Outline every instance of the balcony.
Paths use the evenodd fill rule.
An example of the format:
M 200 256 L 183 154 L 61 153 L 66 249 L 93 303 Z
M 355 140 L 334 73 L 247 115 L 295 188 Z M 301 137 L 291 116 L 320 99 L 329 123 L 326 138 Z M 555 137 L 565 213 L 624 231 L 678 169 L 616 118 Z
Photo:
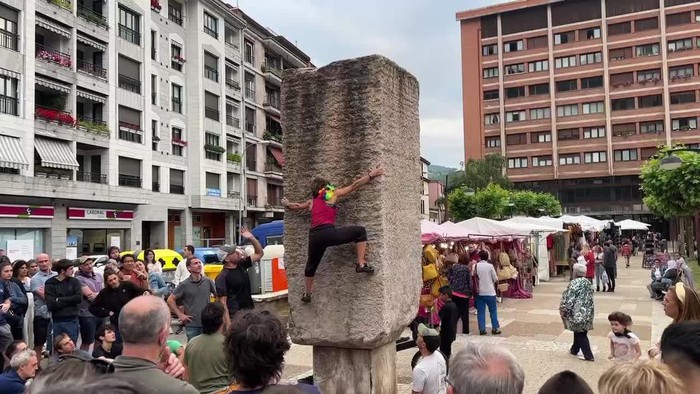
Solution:
M 74 127 L 76 124 L 75 120 L 70 112 L 49 108 L 37 106 L 35 112 L 35 119 L 40 120 L 51 123 L 56 123 L 70 127 Z
M 77 63 L 77 70 L 91 75 L 103 79 L 107 79 L 107 70 L 101 67 L 85 61 L 79 59 Z
M 219 110 L 214 108 L 209 107 L 205 107 L 205 117 L 214 120 L 219 121 Z
M 76 172 L 76 181 L 93 183 L 102 184 L 107 184 L 107 175 L 105 174 L 86 172 Z
M 170 184 L 170 193 L 173 194 L 183 194 L 185 193 L 185 189 L 183 185 L 178 185 Z
M 19 35 L 10 32 L 0 28 L 0 46 L 11 50 L 18 51 Z
M 133 142 L 141 144 L 143 139 L 142 133 L 141 129 L 139 125 L 133 124 L 127 122 L 119 121 L 119 133 L 118 138 L 122 140 Z
M 183 24 L 183 20 L 181 12 L 176 10 L 172 7 L 168 7 L 168 19 L 178 25 L 182 26 Z
M 90 133 L 91 133 L 103 136 L 109 136 L 110 132 L 105 121 L 95 119 L 83 116 L 78 116 L 78 127 Z
M 153 11 L 160 12 L 162 9 L 162 7 L 159 1 L 160 0 L 151 0 L 151 8 Z
M 218 82 L 218 70 L 212 67 L 205 65 L 204 68 L 204 77 L 213 81 Z
M 277 144 L 281 145 L 283 142 L 283 138 L 282 134 L 278 132 L 266 131 L 263 136 L 263 140 L 270 141 Z
M 152 191 L 156 192 L 160 192 L 160 183 L 158 182 L 152 182 Z
M 266 79 L 271 82 L 276 82 L 278 86 L 282 82 L 283 71 L 276 66 L 268 65 L 266 62 L 261 68 L 263 72 Z
M 141 81 L 132 78 L 121 74 L 119 74 L 118 82 L 118 86 L 123 89 L 139 94 L 141 94 Z
M 70 68 L 72 65 L 71 57 L 67 54 L 47 47 L 36 43 L 36 58 L 60 65 L 60 66 Z
M 266 111 L 279 116 L 280 112 L 279 96 L 273 95 L 269 95 L 269 93 L 266 97 L 266 99 L 263 103 L 263 107 Z
M 265 166 L 265 174 L 267 175 L 271 174 L 276 175 L 282 175 L 283 173 L 283 168 L 276 163 L 268 162 L 267 162 Z
M 240 128 L 240 119 L 237 117 L 231 115 L 227 115 L 226 118 L 226 124 L 235 128 Z
M 118 182 L 119 186 L 123 186 L 137 188 L 141 188 L 142 186 L 142 181 L 141 177 L 129 175 L 119 174 L 119 177 Z
M 266 207 L 266 208 L 279 209 L 283 208 L 283 205 L 281 201 L 281 197 L 272 196 L 268 196 Z
M 257 195 L 248 195 L 246 201 L 248 207 L 257 207 Z
M 107 20 L 104 16 L 78 3 L 77 14 L 78 16 L 84 19 L 88 22 L 92 23 L 98 26 L 103 28 L 108 29 L 108 25 Z
M 245 131 L 252 134 L 255 134 L 256 130 L 256 125 L 251 123 L 246 123 L 245 127 Z
M 255 90 L 248 87 L 246 87 L 245 90 L 245 97 L 248 99 L 255 100 Z
M 2 95 L 0 95 L 0 113 L 12 115 L 18 116 L 18 98 Z
M 240 86 L 239 82 L 233 79 L 227 78 L 226 81 L 226 86 L 231 89 L 235 90 L 240 91 Z
M 203 29 L 204 32 L 209 35 L 213 37 L 218 39 L 218 32 L 206 26 L 204 26 Z
M 228 198 L 235 199 L 239 199 L 240 197 L 240 191 L 233 190 L 229 190 L 231 191 L 228 191 Z
M 141 45 L 141 34 L 137 31 L 127 27 L 119 23 L 118 27 L 118 31 L 119 37 L 127 41 L 139 46 Z
M 72 11 L 72 4 L 70 0 L 45 0 L 49 3 L 55 5 L 68 11 Z

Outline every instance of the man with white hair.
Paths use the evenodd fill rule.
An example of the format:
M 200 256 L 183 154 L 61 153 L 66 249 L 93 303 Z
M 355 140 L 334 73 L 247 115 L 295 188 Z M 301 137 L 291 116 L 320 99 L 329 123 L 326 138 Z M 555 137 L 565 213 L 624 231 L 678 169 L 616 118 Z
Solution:
M 27 381 L 35 376 L 38 368 L 38 361 L 35 351 L 27 349 L 16 354 L 11 358 L 10 365 L 11 369 L 0 376 L 0 394 L 21 394 L 25 392 L 25 386 Z
M 450 369 L 447 381 L 448 385 L 447 394 L 523 394 L 525 376 L 522 368 L 515 356 L 504 347 L 492 344 L 467 342 L 465 347 L 460 351 L 452 356 L 450 363 Z

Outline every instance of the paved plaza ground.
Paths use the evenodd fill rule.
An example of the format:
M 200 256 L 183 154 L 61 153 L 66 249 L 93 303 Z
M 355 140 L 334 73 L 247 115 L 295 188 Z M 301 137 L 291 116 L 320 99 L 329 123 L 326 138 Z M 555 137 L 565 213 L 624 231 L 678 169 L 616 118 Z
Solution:
M 568 353 L 573 337 L 571 332 L 564 330 L 558 311 L 561 295 L 568 283 L 568 278 L 554 278 L 549 282 L 542 282 L 535 288 L 533 298 L 525 300 L 505 299 L 499 306 L 499 318 L 503 333 L 499 336 L 460 335 L 453 347 L 453 354 L 469 341 L 504 345 L 518 357 L 526 373 L 525 393 L 536 393 L 541 385 L 555 373 L 569 369 L 581 375 L 595 390 L 599 376 L 612 365 L 607 359 L 609 352 L 609 341 L 606 337 L 610 330 L 606 315 L 617 310 L 630 314 L 634 322 L 632 329 L 642 340 L 641 347 L 644 354 L 650 346 L 652 338 L 658 341 L 664 328 L 670 323 L 670 319 L 665 316 L 660 302 L 651 300 L 645 287 L 649 282 L 649 271 L 641 268 L 641 257 L 632 259 L 632 268 L 624 269 L 624 263 L 619 265 L 616 293 L 596 293 L 594 331 L 588 332 L 596 362 L 582 361 Z M 309 370 L 312 365 L 312 351 L 310 346 L 294 345 L 286 357 L 284 378 L 291 378 Z M 413 348 L 398 353 L 397 364 L 399 393 L 410 393 L 411 373 L 410 360 L 417 349 Z M 475 315 L 470 315 L 471 333 L 478 333 Z

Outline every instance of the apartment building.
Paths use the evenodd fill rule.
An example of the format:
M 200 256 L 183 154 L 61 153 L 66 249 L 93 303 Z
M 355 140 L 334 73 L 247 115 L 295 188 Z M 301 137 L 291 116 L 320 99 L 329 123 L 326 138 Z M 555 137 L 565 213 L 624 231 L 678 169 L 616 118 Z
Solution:
M 421 204 L 420 211 L 422 220 L 428 220 L 430 216 L 429 215 L 430 206 L 429 205 L 430 201 L 429 192 L 429 185 L 430 181 L 428 177 L 429 175 L 429 167 L 430 163 L 426 158 L 420 157 L 421 167 Z
M 262 26 L 243 12 L 219 0 L 129 0 L 107 1 L 75 0 L 4 0 L 0 6 L 0 243 L 21 241 L 34 252 L 49 251 L 55 256 L 103 253 L 112 244 L 124 249 L 180 247 L 188 243 L 204 246 L 236 241 L 238 224 L 249 225 L 282 217 L 282 154 L 279 93 L 284 69 L 310 67 L 310 58 L 287 40 Z
M 685 0 L 524 0 L 457 13 L 461 34 L 465 160 L 497 152 L 507 158 L 507 174 L 518 186 L 548 191 L 557 194 L 566 212 L 599 215 L 637 215 L 646 213 L 639 187 L 640 165 L 655 153 L 657 145 L 676 143 L 696 146 L 700 143 L 698 93 L 700 86 L 700 2 Z

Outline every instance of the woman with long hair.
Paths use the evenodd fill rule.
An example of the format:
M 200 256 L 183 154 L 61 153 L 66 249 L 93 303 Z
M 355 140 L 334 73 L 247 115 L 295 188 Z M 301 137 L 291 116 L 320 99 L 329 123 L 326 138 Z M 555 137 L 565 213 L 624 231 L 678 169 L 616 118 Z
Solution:
M 700 321 L 700 296 L 695 290 L 688 287 L 679 281 L 675 286 L 670 287 L 662 302 L 665 314 L 673 319 L 673 323 L 679 323 L 689 321 Z M 648 354 L 650 358 L 657 358 L 660 354 L 660 349 L 658 341 L 649 349 Z
M 30 291 L 30 281 L 31 279 L 29 275 L 29 266 L 27 262 L 23 260 L 16 260 L 13 264 L 13 278 L 16 283 L 24 287 L 25 291 Z
M 145 265 L 149 272 L 154 272 L 162 274 L 162 265 L 159 261 L 155 259 L 155 252 L 151 249 L 147 249 L 144 253 L 144 261 Z

